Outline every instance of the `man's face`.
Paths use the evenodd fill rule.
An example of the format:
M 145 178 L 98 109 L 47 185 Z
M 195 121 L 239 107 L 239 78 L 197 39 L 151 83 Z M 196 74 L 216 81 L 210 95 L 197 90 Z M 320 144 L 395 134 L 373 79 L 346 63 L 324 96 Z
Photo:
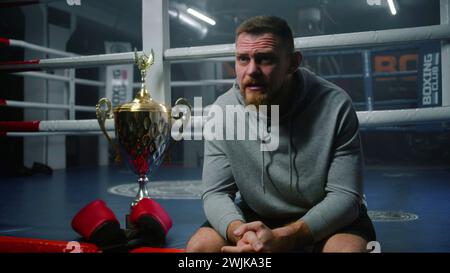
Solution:
M 291 53 L 286 50 L 287 47 L 283 44 L 277 36 L 271 33 L 267 33 L 259 35 L 255 35 L 246 33 L 241 33 L 238 37 L 236 43 L 236 62 L 235 67 L 238 81 L 241 93 L 245 100 L 246 105 L 269 105 L 279 94 L 284 83 L 289 74 Z

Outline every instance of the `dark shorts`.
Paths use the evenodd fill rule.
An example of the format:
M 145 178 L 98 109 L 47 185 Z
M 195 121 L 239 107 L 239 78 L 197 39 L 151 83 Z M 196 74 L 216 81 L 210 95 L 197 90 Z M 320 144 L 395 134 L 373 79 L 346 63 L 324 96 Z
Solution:
M 367 213 L 367 209 L 365 205 L 361 205 L 360 212 L 359 216 L 353 223 L 338 230 L 333 234 L 342 233 L 351 234 L 359 236 L 363 238 L 368 242 L 376 240 L 376 235 L 374 227 L 372 222 Z M 297 220 L 292 218 L 286 219 L 264 219 L 255 212 L 248 207 L 244 202 L 238 203 L 238 205 L 244 215 L 246 222 L 261 221 L 267 226 L 272 229 L 284 226 Z M 313 247 L 313 249 L 307 248 L 311 251 L 315 251 L 323 245 L 324 241 L 316 243 Z M 207 220 L 201 227 L 212 227 Z

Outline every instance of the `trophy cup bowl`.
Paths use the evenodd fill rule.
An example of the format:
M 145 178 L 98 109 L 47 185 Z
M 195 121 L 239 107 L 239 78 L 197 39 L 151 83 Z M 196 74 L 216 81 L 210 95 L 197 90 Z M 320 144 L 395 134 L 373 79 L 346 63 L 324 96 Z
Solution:
M 97 117 L 100 127 L 108 140 L 112 143 L 112 139 L 106 130 L 105 123 L 108 118 L 114 118 L 116 139 L 114 147 L 128 167 L 138 176 L 139 189 L 135 198 L 131 204 L 132 207 L 144 198 L 150 198 L 148 192 L 146 185 L 148 181 L 148 177 L 156 170 L 163 160 L 165 152 L 171 141 L 171 130 L 172 120 L 182 120 L 183 124 L 189 120 L 191 108 L 186 99 L 182 98 L 178 99 L 175 104 L 176 106 L 183 105 L 187 111 L 180 111 L 178 115 L 172 115 L 171 108 L 159 103 L 155 102 L 151 97 L 145 86 L 145 78 L 147 69 L 153 64 L 153 50 L 149 56 L 143 54 L 139 57 L 135 51 L 135 60 L 141 72 L 142 82 L 141 88 L 133 101 L 117 106 L 113 111 L 111 101 L 106 98 L 101 98 L 96 106 L 96 111 Z

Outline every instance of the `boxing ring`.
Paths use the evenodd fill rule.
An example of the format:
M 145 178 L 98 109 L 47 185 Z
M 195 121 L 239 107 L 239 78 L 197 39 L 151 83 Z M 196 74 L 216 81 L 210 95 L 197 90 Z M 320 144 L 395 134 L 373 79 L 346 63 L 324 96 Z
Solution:
M 52 175 L 38 175 L 31 177 L 2 178 L 0 189 L 2 196 L 0 200 L 0 236 L 54 240 L 77 241 L 81 238 L 70 227 L 70 220 L 80 208 L 94 199 L 103 199 L 114 212 L 124 226 L 124 215 L 129 211 L 129 204 L 137 189 L 137 184 L 132 182 L 134 177 L 126 168 L 112 165 L 93 168 L 55 170 Z M 450 251 L 450 239 L 446 234 L 450 221 L 448 214 L 450 210 L 450 165 L 443 168 L 412 169 L 408 168 L 365 168 L 365 191 L 369 208 L 369 214 L 373 219 L 382 252 Z M 1 43 L 60 55 L 60 58 L 0 63 L 0 73 L 12 73 L 16 76 L 40 78 L 64 82 L 69 86 L 69 104 L 56 104 L 16 101 L 0 98 L 0 107 L 55 109 L 69 112 L 69 120 L 0 121 L 0 137 L 24 137 L 101 135 L 97 119 L 75 120 L 75 111 L 95 112 L 95 107 L 75 105 L 75 83 L 99 87 L 105 87 L 105 82 L 74 78 L 74 69 L 81 68 L 134 63 L 134 52 L 86 56 L 78 56 L 71 53 L 56 51 L 21 41 L 2 38 Z M 295 38 L 295 48 L 303 50 L 325 50 L 338 48 L 359 47 L 431 40 L 445 41 L 442 47 L 443 102 L 441 107 L 377 111 L 358 111 L 358 118 L 362 128 L 368 128 L 450 121 L 449 47 L 450 31 L 448 24 L 411 28 L 406 31 L 400 29 L 300 38 Z M 149 186 L 150 195 L 162 205 L 173 218 L 173 227 L 167 237 L 166 248 L 183 249 L 188 239 L 205 220 L 200 199 L 201 185 L 201 168 L 181 168 L 164 164 L 152 177 Z M 164 62 L 200 61 L 212 58 L 230 60 L 234 53 L 234 44 L 165 49 L 163 58 Z M 233 80 L 202 80 L 198 81 L 170 82 L 171 87 L 232 84 Z M 69 76 L 58 76 L 35 71 L 55 69 L 69 69 Z M 204 117 L 196 116 L 192 126 L 201 130 Z M 106 129 L 113 135 L 114 125 L 112 120 L 107 120 Z

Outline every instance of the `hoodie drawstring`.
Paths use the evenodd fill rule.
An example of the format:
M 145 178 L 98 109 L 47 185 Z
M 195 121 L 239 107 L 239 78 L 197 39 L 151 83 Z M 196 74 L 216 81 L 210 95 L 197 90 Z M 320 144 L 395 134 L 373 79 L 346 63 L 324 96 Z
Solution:
M 292 179 L 293 173 L 293 168 L 292 147 L 293 145 L 292 140 L 293 142 L 292 135 L 292 126 L 293 123 L 292 112 L 289 117 L 289 139 L 288 143 L 289 165 L 289 186 L 292 191 L 293 177 Z M 266 167 L 265 162 L 265 154 L 262 148 L 261 151 L 262 162 L 261 171 L 261 178 L 260 182 L 264 193 L 265 193 L 265 171 Z M 260 141 L 264 144 L 266 144 L 266 137 L 263 136 Z M 268 132 L 270 135 L 271 131 L 270 125 L 268 128 Z
M 263 190 L 264 194 L 265 192 L 265 174 L 266 170 L 265 157 L 264 149 L 261 149 L 262 157 L 261 176 L 261 186 Z M 267 131 L 261 136 L 261 140 L 262 144 L 266 144 L 267 143 L 267 139 L 270 138 L 271 128 L 271 127 L 269 124 L 267 127 Z M 268 123 L 270 122 L 268 121 L 267 121 Z
M 291 191 L 292 189 L 292 166 L 293 162 L 292 157 L 292 122 L 293 124 L 292 118 L 292 114 L 290 114 L 289 125 L 289 141 L 288 145 L 289 161 L 289 172 L 290 182 L 289 187 Z
M 265 192 L 265 174 L 264 176 L 265 170 L 265 155 L 263 149 L 261 149 L 262 156 L 262 160 L 261 175 L 261 186 L 263 190 L 264 194 Z M 264 144 L 264 139 L 263 142 Z

